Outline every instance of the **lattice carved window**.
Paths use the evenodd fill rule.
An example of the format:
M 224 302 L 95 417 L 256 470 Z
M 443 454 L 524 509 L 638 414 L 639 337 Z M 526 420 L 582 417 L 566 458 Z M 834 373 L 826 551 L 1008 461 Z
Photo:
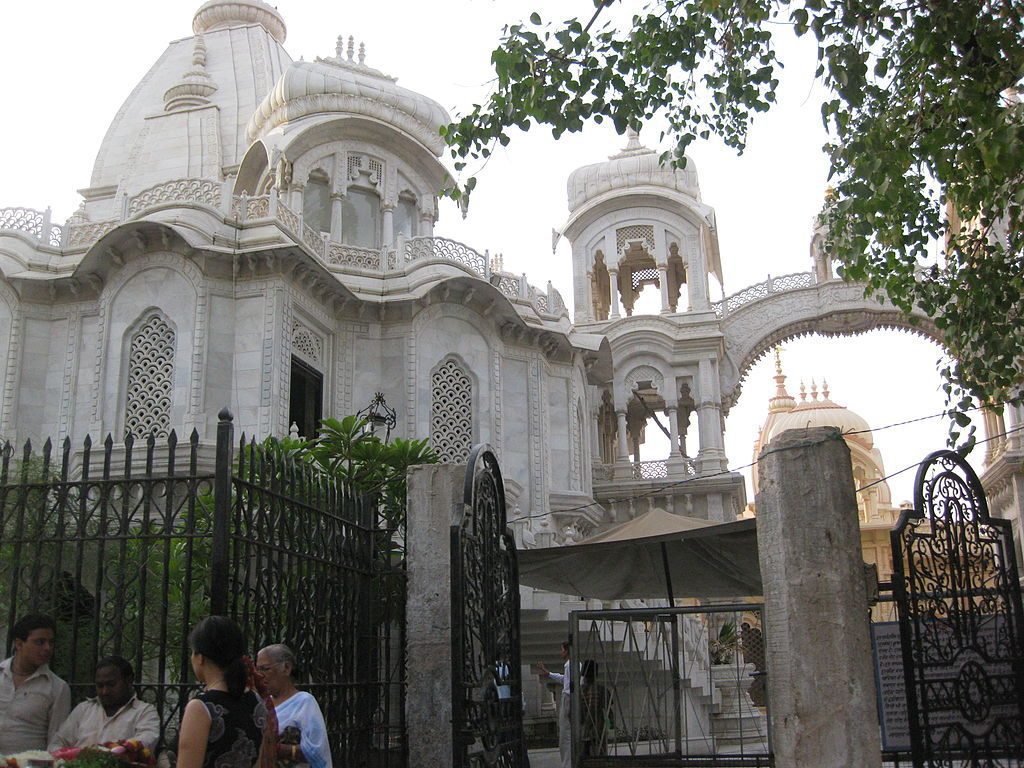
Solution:
M 432 397 L 430 435 L 431 445 L 442 463 L 459 463 L 467 460 L 472 443 L 472 381 L 455 360 L 447 360 L 432 375 L 431 385 Z
M 175 332 L 159 314 L 152 314 L 131 337 L 129 352 L 125 426 L 125 432 L 140 440 L 153 434 L 157 437 L 165 437 L 170 433 L 171 410 L 174 372 Z
M 649 225 L 630 225 L 616 230 L 616 244 L 619 254 L 624 253 L 628 244 L 635 241 L 639 241 L 647 254 L 653 257 L 655 251 L 654 230 L 653 226 Z
M 293 326 L 292 352 L 317 367 L 322 366 L 323 348 L 323 341 L 312 331 L 301 324 L 296 322 Z

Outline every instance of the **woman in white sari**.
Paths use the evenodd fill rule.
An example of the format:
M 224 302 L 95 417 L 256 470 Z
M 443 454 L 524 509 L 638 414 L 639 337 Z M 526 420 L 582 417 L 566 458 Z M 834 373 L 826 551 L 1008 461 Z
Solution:
M 278 746 L 278 758 L 286 761 L 307 763 L 313 768 L 332 768 L 332 759 L 324 718 L 317 702 L 310 693 L 297 690 L 291 678 L 296 666 L 295 654 L 284 644 L 273 644 L 262 649 L 257 656 L 256 668 L 263 676 L 273 700 L 277 715 L 279 735 L 282 739 Z M 299 733 L 298 743 L 284 743 L 292 740 L 286 737 L 295 730 Z

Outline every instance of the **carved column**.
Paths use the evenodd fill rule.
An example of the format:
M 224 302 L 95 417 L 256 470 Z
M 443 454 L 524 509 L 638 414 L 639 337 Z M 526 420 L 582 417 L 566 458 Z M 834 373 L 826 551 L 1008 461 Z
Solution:
M 658 264 L 659 281 L 661 294 L 662 307 L 661 314 L 671 313 L 672 309 L 670 305 L 670 298 L 668 278 L 668 269 L 667 264 Z
M 336 192 L 331 194 L 330 241 L 337 243 L 342 242 L 342 206 L 343 194 Z
M 621 462 L 629 462 L 628 445 L 628 440 L 626 418 L 626 411 L 616 411 L 618 426 L 618 453 L 617 460 Z
M 679 435 L 677 416 L 678 414 L 677 407 L 669 405 L 666 409 L 669 423 L 670 435 L 670 457 L 681 457 Z
M 385 202 L 382 206 L 382 243 L 385 247 L 389 248 L 394 245 L 395 239 L 394 235 L 393 214 L 395 206 L 393 203 Z
M 418 236 L 429 237 L 433 237 L 433 232 L 434 218 L 432 213 L 428 211 L 423 211 L 420 215 L 419 228 L 417 234 Z
M 1006 446 L 1006 437 L 999 437 L 1005 432 L 1003 416 L 999 411 L 992 407 L 986 407 L 982 412 L 985 429 L 989 438 L 985 454 L 985 464 L 991 466 L 994 461 L 1004 450 Z
M 297 215 L 301 216 L 303 209 L 303 200 L 304 186 L 299 184 L 293 184 L 291 191 L 290 207 Z
M 609 319 L 617 319 L 620 317 L 619 308 L 619 291 L 618 268 L 608 267 L 610 287 L 610 292 Z
M 703 359 L 699 361 L 698 401 L 698 425 L 700 445 L 697 470 L 701 474 L 721 471 L 726 468 L 721 413 L 714 378 L 714 370 L 711 359 Z
M 1010 433 L 1005 438 L 1007 450 L 1018 451 L 1024 448 L 1024 431 L 1011 431 L 1024 426 L 1024 404 L 1020 405 L 1007 404 L 1005 408 L 1006 420 L 1006 431 Z
M 707 265 L 701 244 L 699 236 L 686 239 L 688 265 L 687 274 L 688 293 L 690 308 L 694 310 L 706 310 L 710 308 L 708 293 Z

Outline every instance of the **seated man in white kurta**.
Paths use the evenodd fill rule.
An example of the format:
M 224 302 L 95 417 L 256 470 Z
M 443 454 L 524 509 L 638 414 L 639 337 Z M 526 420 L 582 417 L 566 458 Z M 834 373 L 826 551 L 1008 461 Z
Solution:
M 131 739 L 140 741 L 151 750 L 155 748 L 160 732 L 159 716 L 155 708 L 137 697 L 134 690 L 134 672 L 130 663 L 118 655 L 100 659 L 95 671 L 96 697 L 82 702 L 74 708 L 49 745 L 50 750 L 66 747 L 84 747 Z

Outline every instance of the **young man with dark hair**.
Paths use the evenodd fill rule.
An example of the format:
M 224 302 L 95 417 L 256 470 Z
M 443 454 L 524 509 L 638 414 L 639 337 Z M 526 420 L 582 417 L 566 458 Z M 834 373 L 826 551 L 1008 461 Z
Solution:
M 119 656 L 103 657 L 97 664 L 94 679 L 97 697 L 81 702 L 73 711 L 49 743 L 50 751 L 65 747 L 84 747 L 130 739 L 138 740 L 151 750 L 155 748 L 160 732 L 159 716 L 153 706 L 138 699 L 133 688 L 134 672 L 130 662 Z
M 50 617 L 38 614 L 28 614 L 18 620 L 12 629 L 13 655 L 0 663 L 0 754 L 12 754 L 28 750 L 43 750 L 67 716 L 70 706 L 70 690 L 68 685 L 49 668 L 55 645 L 56 624 Z

